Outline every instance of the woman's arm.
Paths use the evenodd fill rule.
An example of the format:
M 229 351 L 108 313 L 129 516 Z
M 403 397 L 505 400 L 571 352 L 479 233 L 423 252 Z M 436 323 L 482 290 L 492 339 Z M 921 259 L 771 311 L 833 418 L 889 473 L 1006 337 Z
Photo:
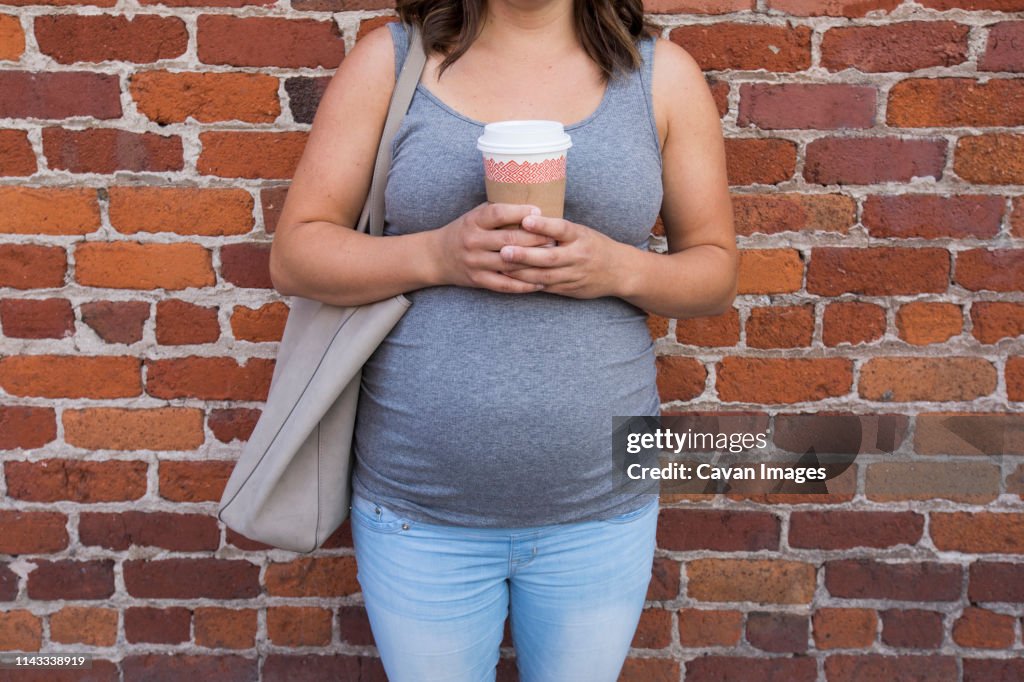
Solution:
M 533 217 L 524 219 L 524 229 L 557 239 L 559 246 L 553 249 L 506 247 L 501 252 L 509 263 L 534 266 L 514 273 L 515 278 L 543 284 L 548 292 L 583 298 L 616 295 L 651 313 L 667 317 L 682 318 L 717 314 L 729 309 L 736 294 L 738 260 L 725 161 L 724 143 L 717 108 L 699 66 L 683 49 L 667 40 L 656 42 L 653 85 L 656 117 L 666 133 L 662 154 L 664 195 L 661 212 L 668 245 L 667 254 L 648 252 L 614 240 L 590 228 L 560 219 Z
M 354 229 L 368 193 L 374 164 L 394 84 L 394 48 L 388 27 L 382 27 L 365 36 L 342 62 L 323 95 L 279 218 L 270 255 L 270 275 L 275 288 L 284 295 L 298 295 L 337 305 L 361 305 L 416 289 L 445 284 L 480 287 L 511 293 L 533 292 L 536 286 L 519 282 L 498 271 L 516 269 L 503 261 L 497 251 L 505 244 L 543 244 L 546 239 L 517 230 L 497 230 L 504 225 L 516 224 L 531 211 L 529 206 L 507 205 L 481 205 L 441 229 L 384 238 L 358 233 Z

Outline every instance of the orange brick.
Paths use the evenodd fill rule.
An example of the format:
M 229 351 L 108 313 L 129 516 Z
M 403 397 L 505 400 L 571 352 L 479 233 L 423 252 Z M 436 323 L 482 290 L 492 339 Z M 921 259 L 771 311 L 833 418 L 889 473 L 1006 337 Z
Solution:
M 832 347 L 845 343 L 854 344 L 868 343 L 878 340 L 884 335 L 886 328 L 886 318 L 885 309 L 875 304 L 856 301 L 843 301 L 829 304 L 825 308 L 822 319 L 822 340 L 825 346 Z
M 151 396 L 163 398 L 195 397 L 211 400 L 266 400 L 275 360 L 260 358 L 248 358 L 243 365 L 232 358 L 188 356 L 183 358 L 146 360 L 146 392 Z
M 765 294 L 794 292 L 801 289 L 803 282 L 804 264 L 799 252 L 794 249 L 740 249 L 738 288 L 738 294 Z
M 108 460 L 104 461 L 82 461 L 58 459 L 49 459 L 37 461 L 8 461 L 4 467 L 9 497 L 33 502 L 50 502 L 65 500 L 86 503 L 135 500 L 145 494 L 147 463 L 143 461 Z
M 715 23 L 684 26 L 673 29 L 670 34 L 670 39 L 688 50 L 704 70 L 755 70 L 764 69 L 776 72 L 800 71 L 810 66 L 811 28 L 804 26 L 774 26 L 739 23 Z
M 971 606 L 964 609 L 960 618 L 955 622 L 952 633 L 954 641 L 961 646 L 975 648 L 998 649 L 1010 649 L 1015 642 L 1014 623 L 1015 619 L 1013 615 L 996 613 L 988 610 Z
M 95 646 L 106 647 L 113 646 L 116 641 L 118 622 L 118 609 L 93 607 L 67 606 L 49 616 L 51 641 L 66 643 L 79 643 Z
M 26 131 L 22 130 L 0 130 L 0 174 L 7 176 L 26 176 L 34 174 L 37 170 L 37 161 Z M 0 25 L 2 22 L 4 15 L 0 15 Z M 0 26 L 0 33 L 2 33 L 2 24 Z M 0 34 L 0 42 L 4 38 Z M 2 50 L 2 43 L 0 43 L 0 50 Z
M 890 91 L 887 115 L 889 125 L 906 128 L 925 127 L 962 127 L 1017 126 L 1024 125 L 1024 81 L 1017 79 L 993 79 L 982 82 L 968 78 L 905 79 L 895 84 Z
M 19 59 L 25 48 L 25 36 L 17 15 L 0 14 L 0 60 L 8 60 L 15 61 Z
M 236 306 L 233 311 L 230 320 L 233 335 L 236 339 L 254 342 L 269 342 L 281 340 L 287 320 L 289 309 L 285 303 L 279 302 L 266 304 L 256 309 L 240 306 Z
M 678 622 L 681 645 L 687 647 L 734 646 L 739 642 L 742 630 L 743 613 L 736 611 L 706 610 L 698 609 L 681 609 L 678 613 Z
M 736 346 L 739 342 L 739 315 L 737 309 L 733 308 L 719 315 L 684 319 L 678 320 L 676 326 L 676 340 L 680 343 L 704 347 L 727 346 Z
M 993 301 L 974 301 L 971 306 L 970 316 L 972 321 L 972 335 L 983 344 L 992 344 L 997 343 L 1003 339 L 1011 339 L 1024 335 L 1024 304 L 1011 302 Z
M 299 131 L 291 132 L 244 132 L 212 131 L 200 133 L 202 148 L 197 164 L 197 169 L 201 174 L 231 178 L 287 179 L 292 177 L 305 146 L 308 133 Z
M 732 201 L 737 235 L 748 236 L 755 234 L 776 234 L 784 232 L 825 232 L 845 234 L 856 221 L 856 204 L 853 198 L 836 194 L 733 194 Z
M 916 401 L 956 401 L 971 400 L 991 394 L 996 389 L 997 373 L 995 367 L 987 359 L 968 357 L 876 357 L 870 359 L 862 366 L 860 374 L 859 395 L 868 400 L 907 402 Z
M 13 651 L 38 651 L 41 645 L 42 627 L 40 618 L 25 610 L 11 610 L 9 611 L 0 611 L 0 650 Z
M 354 556 L 336 556 L 334 557 L 305 557 L 286 562 L 271 562 L 266 568 L 264 581 L 268 594 L 275 596 L 320 596 L 334 598 L 358 592 L 360 588 L 356 578 L 356 566 Z
M 776 184 L 792 178 L 796 167 L 796 145 L 789 140 L 758 138 L 727 138 L 725 142 L 728 180 L 730 185 L 737 186 L 760 184 Z
M 57 398 L 113 398 L 137 396 L 141 394 L 140 359 L 127 356 L 83 356 L 24 355 L 0 358 L 0 387 L 12 395 Z
M 691 400 L 703 393 L 707 376 L 707 371 L 699 361 L 693 358 L 677 356 L 658 356 L 656 360 L 657 368 L 657 381 L 658 391 L 662 402 L 666 402 L 678 400 Z
M 160 125 L 185 122 L 190 118 L 196 122 L 209 123 L 224 121 L 241 121 L 253 123 L 273 123 L 281 113 L 278 91 L 279 80 L 273 76 L 256 73 L 188 73 L 160 71 L 143 71 L 132 74 L 129 84 L 129 91 L 141 113 Z
M 896 325 L 900 338 L 914 345 L 925 345 L 944 342 L 961 333 L 963 325 L 963 314 L 960 306 L 952 303 L 932 302 L 911 302 L 900 307 L 896 315 Z
M 328 608 L 280 606 L 278 607 L 269 607 L 267 611 L 267 631 L 269 639 L 275 644 L 283 646 L 328 646 L 331 641 L 332 613 Z
M 150 409 L 96 408 L 64 410 L 63 417 L 66 443 L 74 446 L 94 450 L 103 449 L 126 450 L 193 450 L 204 442 L 203 421 L 203 412 L 200 408 L 167 407 Z
M 853 380 L 851 360 L 843 358 L 765 358 L 727 357 L 717 363 L 717 380 L 716 387 L 720 400 L 732 402 L 777 403 L 792 403 L 841 396 L 849 393 Z
M 96 190 L 91 188 L 28 187 L 10 185 L 0 187 L 0 205 L 4 205 L 4 211 L 0 213 L 0 234 L 8 233 L 67 235 L 92 233 L 100 227 L 100 216 Z
M 165 299 L 157 303 L 156 326 L 156 340 L 159 345 L 181 345 L 215 343 L 221 335 L 217 306 L 202 306 L 176 299 Z
M 775 560 L 721 559 L 698 559 L 688 562 L 686 570 L 689 579 L 687 590 L 690 597 L 701 601 L 720 602 L 737 602 L 750 601 L 765 604 L 809 604 L 815 591 L 816 573 L 814 564 L 792 561 Z
M 238 609 L 214 607 L 198 607 L 193 610 L 194 633 L 195 641 L 198 646 L 213 648 L 244 649 L 253 648 L 257 625 L 257 609 Z
M 930 517 L 930 533 L 936 547 L 941 550 L 956 551 L 968 553 L 990 553 L 1024 554 L 1024 513 L 968 512 L 931 512 Z
M 746 346 L 753 348 L 783 348 L 806 347 L 811 345 L 814 328 L 814 309 L 812 304 L 801 305 L 756 307 L 752 309 L 746 324 Z
M 897 501 L 929 501 L 937 499 L 945 499 L 968 504 L 986 504 L 995 500 L 1000 494 L 1000 470 L 996 465 L 984 462 L 936 462 L 902 461 L 898 462 L 878 462 L 868 465 L 865 480 L 864 494 L 870 500 L 881 503 Z
M 900 5 L 903 0 L 768 0 L 768 8 L 799 16 L 826 16 L 849 17 L 861 17 L 870 12 L 891 10 Z
M 166 460 L 159 462 L 158 468 L 159 486 L 159 494 L 162 498 L 177 502 L 192 502 L 219 501 L 234 465 L 233 461 L 204 460 L 200 461 L 186 461 Z
M 956 145 L 954 159 L 954 170 L 964 181 L 980 184 L 1024 184 L 1024 135 L 1004 134 L 984 134 L 973 136 L 964 136 L 959 138 Z
M 215 283 L 210 250 L 197 244 L 147 244 L 128 242 L 89 242 L 78 244 L 75 251 L 77 281 L 85 286 L 131 289 L 151 289 L 162 288 L 170 290 L 211 286 Z
M 254 201 L 251 194 L 244 189 L 130 186 L 115 186 L 108 189 L 110 205 L 110 222 L 118 231 L 127 234 L 169 232 L 186 235 L 214 236 L 243 234 L 251 231 L 254 225 Z
M 861 608 L 823 608 L 816 611 L 812 619 L 814 640 L 818 649 L 849 648 L 868 648 L 876 641 L 878 622 L 876 610 Z

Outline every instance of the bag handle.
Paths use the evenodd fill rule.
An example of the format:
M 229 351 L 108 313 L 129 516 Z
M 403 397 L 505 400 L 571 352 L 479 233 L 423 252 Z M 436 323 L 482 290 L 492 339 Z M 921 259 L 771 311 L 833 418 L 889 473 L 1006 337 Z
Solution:
M 391 144 L 409 106 L 424 67 L 426 59 L 419 28 L 413 23 L 409 30 L 409 49 L 393 91 L 388 113 L 377 154 L 369 193 L 356 229 L 375 236 L 382 236 L 385 210 L 384 192 L 386 184 L 387 173 L 391 163 Z

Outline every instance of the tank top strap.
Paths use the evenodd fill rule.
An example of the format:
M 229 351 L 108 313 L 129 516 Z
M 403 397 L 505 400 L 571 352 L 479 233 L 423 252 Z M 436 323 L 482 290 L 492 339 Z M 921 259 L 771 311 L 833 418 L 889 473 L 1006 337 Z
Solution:
M 398 76 L 400 72 L 408 51 L 409 29 L 402 21 L 395 21 L 388 24 L 394 45 L 395 57 L 395 77 L 397 82 Z

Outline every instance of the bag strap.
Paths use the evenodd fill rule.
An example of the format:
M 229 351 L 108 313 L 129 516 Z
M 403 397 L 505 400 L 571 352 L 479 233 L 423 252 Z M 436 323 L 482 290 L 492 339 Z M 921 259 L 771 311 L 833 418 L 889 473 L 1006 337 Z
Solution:
M 377 236 L 382 235 L 385 209 L 384 193 L 388 172 L 391 162 L 391 144 L 409 106 L 426 61 L 419 28 L 414 24 L 409 29 L 409 50 L 394 87 L 387 117 L 377 153 L 370 189 L 356 229 Z

